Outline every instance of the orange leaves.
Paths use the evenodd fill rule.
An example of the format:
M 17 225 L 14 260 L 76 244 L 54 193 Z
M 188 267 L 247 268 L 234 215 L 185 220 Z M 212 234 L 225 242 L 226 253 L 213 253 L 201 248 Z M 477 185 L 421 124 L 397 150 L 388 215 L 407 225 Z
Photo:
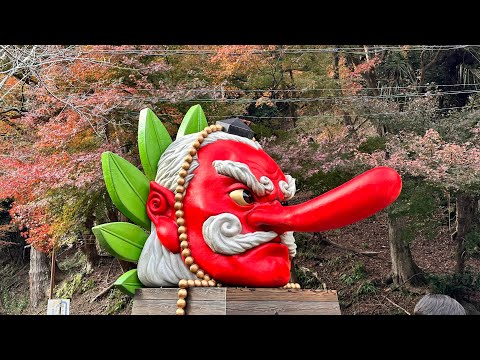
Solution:
M 130 152 L 136 140 L 136 126 L 139 109 L 172 95 L 166 89 L 161 76 L 167 67 L 163 57 L 144 55 L 144 51 L 163 49 L 161 46 L 128 46 L 53 46 L 45 51 L 35 64 L 35 81 L 24 86 L 25 96 L 21 117 L 10 119 L 8 123 L 0 120 L 0 198 L 13 198 L 12 217 L 14 222 L 22 227 L 21 231 L 36 248 L 48 249 L 52 240 L 64 229 L 61 235 L 74 238 L 79 227 L 83 226 L 85 215 L 102 204 L 104 186 L 100 164 L 100 156 L 103 151 Z M 175 121 L 181 120 L 183 112 L 179 112 L 177 107 L 169 106 L 163 112 L 169 118 L 172 133 L 176 130 Z M 13 107 L 18 107 L 22 99 L 13 90 L 6 101 Z M 3 89 L 13 86 L 21 90 L 21 84 L 13 78 L 8 79 Z M 79 211 L 71 211 L 73 204 L 88 202 L 88 207 Z
M 14 133 L 15 131 L 15 129 L 9 124 L 1 120 L 0 121 L 0 136 L 6 136 Z
M 260 107 L 264 105 L 271 107 L 274 107 L 275 105 L 271 99 L 272 93 L 270 92 L 264 92 L 261 97 L 257 99 L 257 100 L 255 103 L 255 107 Z
M 231 76 L 235 74 L 248 72 L 255 68 L 265 64 L 270 55 L 268 51 L 273 49 L 273 46 L 248 45 L 229 45 L 227 46 L 220 46 L 216 48 L 217 52 L 210 60 L 213 63 L 219 65 L 219 70 L 214 74 L 219 78 L 223 78 Z
M 79 117 L 78 113 L 70 109 L 63 112 L 44 125 L 39 131 L 38 134 L 40 137 L 38 144 L 39 148 L 48 148 L 46 147 L 60 148 L 64 147 L 86 126 L 85 121 Z
M 375 68 L 375 66 L 379 64 L 381 61 L 379 57 L 378 56 L 374 56 L 374 57 L 359 64 L 354 66 L 354 70 L 351 74 L 350 77 L 355 77 L 362 74 L 363 73 L 367 73 Z
M 353 70 L 347 66 L 347 62 L 344 56 L 340 56 L 338 67 L 338 73 L 340 81 L 344 90 L 344 95 L 356 95 L 363 87 L 361 83 L 362 79 L 361 75 L 373 70 L 380 62 L 380 59 L 376 56 L 367 61 L 362 62 L 357 65 L 353 65 Z M 333 76 L 333 67 L 329 73 Z
M 102 184 L 102 175 L 99 165 L 101 152 L 109 148 L 102 148 L 97 151 L 90 151 L 83 153 L 69 154 L 64 151 L 46 155 L 35 153 L 22 160 L 13 159 L 8 157 L 0 158 L 0 178 L 2 185 L 0 189 L 0 198 L 11 198 L 15 200 L 11 210 L 12 222 L 18 225 L 30 242 L 34 244 L 36 248 L 46 251 L 50 248 L 52 239 L 51 228 L 56 219 L 52 217 L 52 212 L 49 195 L 53 192 L 61 190 L 65 201 L 69 201 L 67 189 L 82 189 L 84 193 L 88 191 L 99 191 L 98 184 Z M 74 214 L 80 216 L 85 214 Z
M 107 66 L 101 64 L 102 60 L 107 62 L 109 61 L 101 58 L 94 59 L 96 57 L 90 54 L 89 58 L 85 58 L 80 60 L 75 61 L 69 68 L 70 76 L 74 79 L 81 82 L 94 82 L 99 81 L 109 76 L 111 69 Z M 96 64 L 95 61 L 101 62 Z

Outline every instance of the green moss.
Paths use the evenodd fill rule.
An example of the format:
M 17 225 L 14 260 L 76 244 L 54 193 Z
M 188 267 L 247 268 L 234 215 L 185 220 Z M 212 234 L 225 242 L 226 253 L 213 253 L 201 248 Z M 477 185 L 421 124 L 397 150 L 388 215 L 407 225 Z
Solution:
M 73 274 L 73 276 L 59 284 L 55 292 L 55 296 L 58 298 L 71 299 L 76 292 L 81 289 L 82 283 L 83 274 L 79 273 Z
M 132 300 L 133 299 L 129 296 L 124 294 L 119 290 L 115 288 L 110 291 L 107 300 L 108 298 L 108 306 L 106 312 L 109 315 L 113 315 L 118 313 L 126 307 Z
M 76 294 L 81 294 L 95 288 L 95 281 L 92 279 L 87 279 L 87 275 L 83 272 L 79 273 L 76 273 L 64 281 L 55 288 L 55 297 L 60 298 L 70 299 Z
M 62 271 L 70 271 L 76 269 L 81 269 L 85 267 L 87 263 L 86 257 L 84 253 L 80 251 L 75 251 L 75 252 L 72 256 L 68 257 L 67 257 L 61 261 L 57 262 L 59 267 Z
M 467 234 L 466 233 L 465 240 L 465 244 L 466 250 L 469 255 L 476 256 L 476 257 L 480 256 L 480 229 L 479 227 L 475 227 L 474 229 Z
M 85 281 L 84 281 L 81 286 L 81 293 L 84 293 L 94 288 L 95 288 L 95 281 L 93 279 L 89 279 Z

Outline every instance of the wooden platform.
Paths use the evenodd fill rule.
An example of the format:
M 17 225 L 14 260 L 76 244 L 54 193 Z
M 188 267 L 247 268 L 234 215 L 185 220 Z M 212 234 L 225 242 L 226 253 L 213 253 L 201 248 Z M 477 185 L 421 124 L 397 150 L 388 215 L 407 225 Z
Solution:
M 192 315 L 341 315 L 336 290 L 329 290 L 286 289 L 274 288 L 233 288 L 229 287 L 213 288 L 199 288 L 188 289 L 189 293 L 187 300 L 187 314 Z M 175 315 L 178 288 L 144 288 L 137 290 L 133 304 L 132 315 Z

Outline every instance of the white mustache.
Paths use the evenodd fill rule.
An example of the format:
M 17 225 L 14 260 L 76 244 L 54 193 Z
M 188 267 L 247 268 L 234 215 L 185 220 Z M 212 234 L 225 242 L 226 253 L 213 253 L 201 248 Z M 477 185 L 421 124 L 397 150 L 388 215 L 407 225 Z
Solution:
M 284 233 L 280 235 L 281 243 L 287 246 L 289 250 L 289 254 L 291 258 L 295 257 L 297 245 L 295 243 L 295 239 L 293 235 L 293 231 L 289 231 Z
M 205 221 L 202 228 L 203 237 L 208 245 L 214 252 L 226 255 L 232 255 L 242 253 L 250 249 L 273 240 L 278 234 L 272 231 L 258 231 L 241 235 L 242 225 L 238 217 L 230 213 L 223 213 L 215 216 L 212 216 Z M 286 232 L 280 235 L 281 242 L 288 247 L 290 257 L 294 257 L 296 253 L 296 247 L 295 240 L 293 236 L 293 232 Z

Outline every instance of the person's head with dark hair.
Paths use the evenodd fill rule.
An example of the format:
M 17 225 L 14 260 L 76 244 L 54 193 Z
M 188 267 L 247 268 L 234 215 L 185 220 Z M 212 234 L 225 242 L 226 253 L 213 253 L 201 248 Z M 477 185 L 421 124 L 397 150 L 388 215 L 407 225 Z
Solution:
M 416 305 L 414 309 L 414 315 L 466 315 L 466 311 L 462 305 L 454 299 L 449 296 L 440 294 L 428 294 L 421 298 Z

